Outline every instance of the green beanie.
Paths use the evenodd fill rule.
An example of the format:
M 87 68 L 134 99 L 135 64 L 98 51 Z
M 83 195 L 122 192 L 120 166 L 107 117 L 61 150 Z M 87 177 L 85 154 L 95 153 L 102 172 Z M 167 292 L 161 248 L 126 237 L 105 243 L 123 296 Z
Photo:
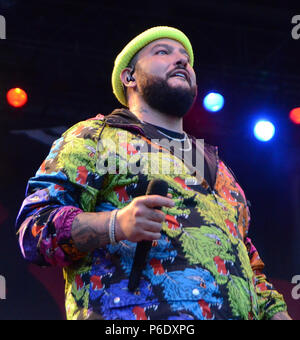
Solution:
M 137 36 L 127 44 L 119 54 L 115 60 L 114 66 L 112 74 L 112 86 L 114 94 L 118 100 L 122 105 L 127 106 L 127 102 L 125 96 L 122 82 L 120 76 L 122 70 L 128 66 L 131 60 L 135 55 L 140 50 L 153 41 L 160 39 L 167 38 L 175 40 L 181 43 L 186 50 L 189 55 L 190 59 L 190 63 L 193 68 L 194 59 L 193 50 L 190 42 L 186 35 L 178 29 L 166 26 L 158 26 L 149 29 L 145 31 Z

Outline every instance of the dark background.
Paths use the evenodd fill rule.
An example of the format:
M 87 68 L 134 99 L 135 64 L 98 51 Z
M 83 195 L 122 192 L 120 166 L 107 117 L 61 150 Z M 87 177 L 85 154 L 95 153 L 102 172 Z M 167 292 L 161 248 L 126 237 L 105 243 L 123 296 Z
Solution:
M 14 227 L 14 221 L 24 198 L 27 180 L 33 175 L 47 155 L 51 144 L 63 131 L 77 122 L 94 116 L 98 113 L 107 114 L 120 105 L 112 94 L 111 77 L 114 59 L 128 41 L 146 29 L 158 25 L 167 25 L 181 29 L 190 38 L 195 54 L 195 68 L 199 90 L 197 101 L 185 120 L 186 131 L 218 147 L 222 159 L 232 168 L 251 203 L 252 223 L 249 233 L 266 265 L 266 274 L 285 297 L 291 314 L 296 319 L 300 319 L 300 301 L 292 298 L 292 277 L 300 274 L 300 125 L 295 125 L 287 118 L 291 109 L 300 105 L 300 40 L 292 40 L 292 17 L 300 13 L 300 2 L 278 1 L 155 1 L 135 3 L 130 2 L 73 0 L 0 0 L 0 14 L 6 17 L 7 40 L 0 40 L 0 273 L 6 280 L 6 300 L 0 300 L 0 319 L 63 319 L 63 284 L 60 270 L 56 268 L 44 269 L 25 263 L 18 248 Z M 252 135 L 253 124 L 260 117 L 270 118 L 276 125 L 276 137 L 269 143 L 258 142 Z M 220 91 L 225 97 L 224 110 L 211 115 L 202 108 L 203 95 L 212 90 Z M 6 103 L 6 92 L 13 87 L 21 87 L 28 92 L 29 102 L 21 109 L 13 109 Z

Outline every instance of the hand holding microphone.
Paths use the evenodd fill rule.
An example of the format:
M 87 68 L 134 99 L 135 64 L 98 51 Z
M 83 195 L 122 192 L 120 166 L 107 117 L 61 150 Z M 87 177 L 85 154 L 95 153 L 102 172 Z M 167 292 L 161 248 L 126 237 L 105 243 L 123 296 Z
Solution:
M 146 196 L 142 196 L 134 199 L 128 206 L 120 210 L 118 214 L 118 225 L 116 232 L 116 237 L 118 241 L 125 239 L 134 242 L 138 242 L 133 263 L 132 270 L 130 275 L 128 287 L 130 291 L 134 291 L 138 287 L 142 271 L 146 264 L 147 255 L 152 245 L 152 241 L 160 239 L 161 235 L 160 233 L 163 222 L 165 218 L 165 214 L 159 210 L 164 206 L 170 208 L 174 206 L 174 202 L 170 198 L 166 197 L 168 192 L 168 185 L 165 181 L 159 180 L 152 180 L 149 184 L 147 189 Z
M 167 182 L 159 180 L 154 180 L 150 182 L 147 190 L 146 195 L 134 198 L 130 204 L 119 210 L 117 217 L 116 230 L 115 232 L 117 241 L 126 240 L 133 242 L 139 242 L 145 240 L 150 241 L 157 240 L 161 237 L 160 233 L 163 222 L 165 218 L 165 214 L 161 211 L 157 210 L 164 206 L 170 208 L 175 206 L 173 200 L 167 197 L 162 197 L 167 195 Z M 152 188 L 156 191 L 154 192 L 151 188 Z

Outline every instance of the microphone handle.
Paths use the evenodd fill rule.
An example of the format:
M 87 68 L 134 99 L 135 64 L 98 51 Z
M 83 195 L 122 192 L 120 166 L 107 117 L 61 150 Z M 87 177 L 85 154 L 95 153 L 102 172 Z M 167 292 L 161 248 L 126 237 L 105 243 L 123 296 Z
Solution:
M 138 243 L 136 249 L 134 260 L 131 273 L 129 278 L 128 289 L 132 292 L 136 290 L 139 285 L 142 272 L 146 265 L 147 257 L 148 253 L 150 250 L 152 246 L 152 241 L 144 240 L 139 242 Z M 153 208 L 155 209 L 162 210 L 160 209 L 162 208 L 158 207 Z
M 147 256 L 152 246 L 152 241 L 143 240 L 143 241 L 138 242 L 136 249 L 134 260 L 131 273 L 129 278 L 128 289 L 132 292 L 136 290 L 139 285 L 141 277 L 142 272 L 146 265 Z
M 136 249 L 133 263 L 129 279 L 128 288 L 131 292 L 135 291 L 139 285 L 143 269 L 145 268 L 146 264 L 147 256 L 152 246 L 152 241 L 143 240 L 143 241 L 138 242 Z M 146 195 L 151 195 L 155 194 L 163 196 L 167 196 L 168 190 L 168 183 L 162 180 L 154 179 L 149 184 L 147 190 Z M 161 210 L 161 207 L 157 207 L 153 209 Z

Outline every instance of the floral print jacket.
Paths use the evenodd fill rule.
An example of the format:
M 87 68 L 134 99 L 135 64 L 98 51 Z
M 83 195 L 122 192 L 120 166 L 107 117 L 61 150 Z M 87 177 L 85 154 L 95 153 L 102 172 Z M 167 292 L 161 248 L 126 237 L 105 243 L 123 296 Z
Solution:
M 194 177 L 188 171 L 179 173 L 175 171 L 181 160 L 171 153 L 163 157 L 162 147 L 151 142 L 158 137 L 157 130 L 143 124 L 128 110 L 118 109 L 106 117 L 100 115 L 73 126 L 54 142 L 49 154 L 35 175 L 29 180 L 24 201 L 16 221 L 17 233 L 22 254 L 27 261 L 43 266 L 60 266 L 64 269 L 67 319 L 179 320 L 228 319 L 270 319 L 275 313 L 286 311 L 286 305 L 282 297 L 267 280 L 263 272 L 264 264 L 248 236 L 250 217 L 248 203 L 244 193 L 231 171 L 218 156 L 218 148 L 205 144 L 203 151 L 207 176 L 193 186 Z M 126 241 L 87 253 L 80 253 L 74 246 L 71 236 L 71 226 L 76 215 L 82 212 L 100 212 L 125 207 L 133 198 L 143 194 L 146 186 L 153 177 L 167 181 L 176 207 L 162 210 L 167 214 L 163 225 L 160 240 L 153 242 L 138 290 L 132 294 L 127 287 L 137 243 Z M 149 160 L 139 147 L 141 140 L 156 151 L 160 158 L 157 174 L 123 172 L 119 169 L 121 161 L 138 163 L 144 168 Z M 119 143 L 122 152 L 114 152 L 113 145 L 123 132 L 127 133 L 125 142 Z M 102 171 L 110 162 L 118 166 L 114 174 Z M 173 166 L 169 172 L 162 172 L 166 159 Z

